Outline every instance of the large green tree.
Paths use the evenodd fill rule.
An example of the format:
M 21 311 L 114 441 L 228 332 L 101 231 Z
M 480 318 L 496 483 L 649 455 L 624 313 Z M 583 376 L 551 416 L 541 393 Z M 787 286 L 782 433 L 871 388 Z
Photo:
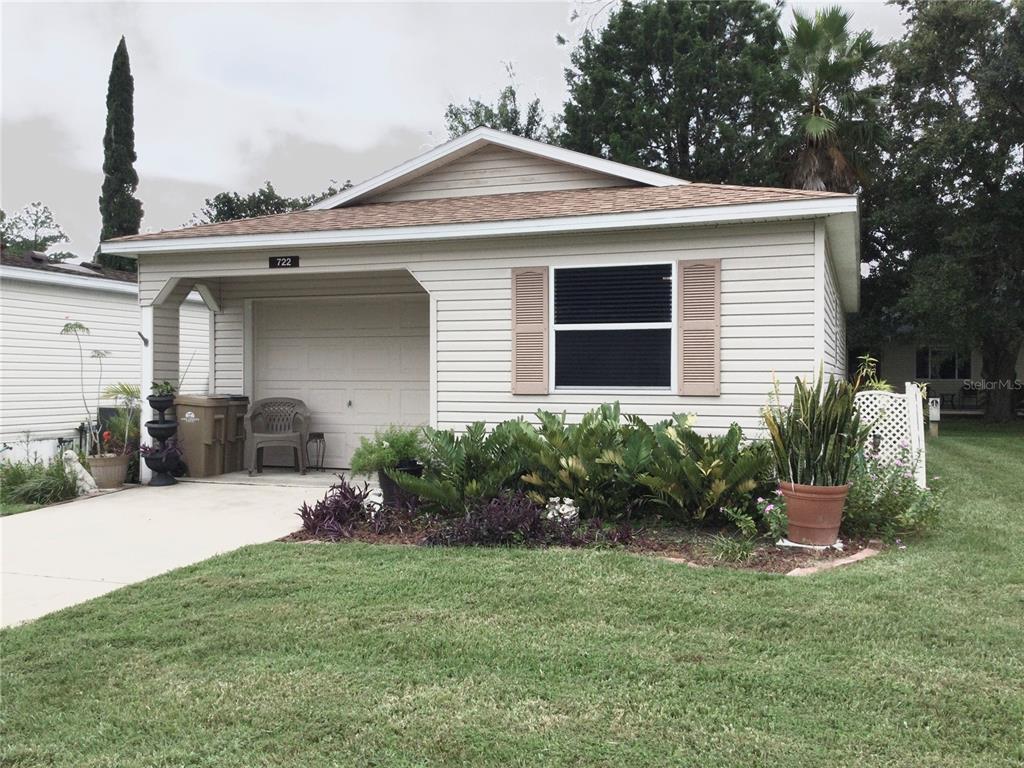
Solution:
M 921 0 L 902 0 L 898 3 L 907 16 L 907 32 L 891 49 L 891 116 L 889 174 L 879 206 L 880 260 L 875 270 L 906 290 L 894 297 L 891 287 L 872 308 L 880 319 L 889 321 L 891 331 L 912 327 L 915 336 L 982 350 L 983 370 L 973 375 L 987 381 L 990 419 L 1005 420 L 1012 417 L 1013 380 L 1024 373 L 1013 368 L 1024 337 L 1024 44 L 1021 0 L 1006 4 L 993 0 L 966 0 L 956 3 L 932 3 Z
M 138 234 L 143 213 L 142 204 L 135 196 L 139 180 L 133 164 L 136 160 L 134 126 L 134 85 L 126 42 L 122 35 L 113 57 L 106 99 L 107 115 L 104 139 L 103 185 L 99 203 L 102 222 L 101 240 Z M 135 260 L 99 254 L 96 260 L 108 267 L 135 270 Z
M 659 0 L 645 3 L 625 3 L 611 13 L 608 23 L 597 33 L 586 31 L 572 56 L 566 75 L 570 98 L 565 105 L 563 144 L 571 149 L 697 181 L 782 186 L 787 139 L 783 118 L 793 93 L 783 70 L 784 39 L 779 26 L 779 6 L 741 0 L 678 2 Z
M 806 16 L 795 10 L 792 28 L 786 39 L 786 69 L 798 94 L 798 107 L 791 117 L 792 129 L 800 143 L 791 166 L 790 184 L 799 188 L 823 191 L 853 192 L 867 180 L 867 168 L 877 152 L 881 130 L 877 106 L 882 87 L 871 79 L 878 69 L 882 46 L 875 43 L 869 30 L 854 33 L 850 28 L 850 14 L 837 7 L 831 7 Z
M 539 98 L 533 99 L 521 107 L 518 94 L 519 88 L 512 65 L 505 65 L 510 82 L 500 92 L 495 103 L 489 104 L 476 99 L 470 99 L 463 105 L 449 104 L 445 113 L 445 125 L 451 140 L 481 126 L 485 126 L 526 138 L 554 143 L 558 140 L 558 122 L 549 120 L 541 106 Z
M 269 180 L 259 190 L 246 194 L 225 191 L 205 200 L 202 209 L 193 215 L 189 223 L 191 225 L 221 222 L 302 210 L 351 186 L 351 182 L 347 181 L 339 187 L 334 181 L 324 192 L 295 197 L 289 197 L 279 194 Z

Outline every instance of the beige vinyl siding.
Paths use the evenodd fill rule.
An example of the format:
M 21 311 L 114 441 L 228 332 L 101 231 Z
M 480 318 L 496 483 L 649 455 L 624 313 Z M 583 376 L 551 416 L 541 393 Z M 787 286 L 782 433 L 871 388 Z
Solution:
M 838 292 L 834 270 L 830 258 L 825 261 L 825 281 L 824 318 L 825 352 L 823 363 L 823 368 L 826 374 L 830 373 L 838 377 L 847 377 L 847 349 L 845 312 L 843 310 Z
M 751 429 L 758 428 L 774 372 L 784 381 L 814 371 L 814 294 L 815 238 L 813 221 L 786 222 L 595 235 L 572 235 L 439 244 L 359 246 L 309 249 L 302 252 L 301 276 L 283 278 L 266 270 L 269 251 L 140 257 L 144 300 L 152 301 L 168 277 L 183 275 L 200 278 L 219 288 L 223 311 L 216 317 L 216 377 L 218 390 L 236 391 L 243 382 L 244 366 L 240 364 L 245 299 L 261 296 L 331 295 L 342 288 L 316 272 L 335 274 L 345 285 L 386 292 L 396 287 L 364 272 L 407 268 L 431 295 L 433 304 L 436 388 L 432 405 L 437 426 L 459 428 L 478 418 L 492 424 L 507 418 L 530 417 L 538 407 L 567 412 L 574 418 L 600 402 L 618 399 L 626 410 L 656 421 L 678 411 L 697 413 L 699 428 L 720 432 L 734 420 Z M 511 393 L 511 272 L 513 267 L 588 265 L 678 261 L 689 259 L 721 259 L 721 397 L 685 397 L 669 392 L 605 392 L 575 393 L 552 390 L 549 395 L 518 396 Z
M 75 427 L 86 418 L 81 396 L 78 349 L 73 336 L 60 336 L 60 330 L 68 320 L 78 320 L 91 330 L 83 339 L 86 356 L 86 394 L 90 409 L 96 409 L 99 362 L 89 357 L 91 350 L 100 349 L 109 353 L 103 361 L 103 385 L 125 382 L 140 383 L 142 346 L 139 336 L 139 307 L 135 293 L 114 292 L 93 288 L 37 283 L 24 280 L 3 279 L 0 306 L 0 438 L 11 445 L 23 442 L 28 432 L 33 440 L 51 441 L 58 436 L 72 436 Z M 209 358 L 209 312 L 201 302 L 188 301 L 182 309 L 182 365 L 196 352 L 189 379 L 198 391 L 207 390 Z M 34 449 L 44 453 L 43 446 Z
M 602 174 L 496 146 L 488 146 L 464 156 L 392 189 L 365 200 L 374 203 L 494 194 L 512 192 L 529 192 L 632 185 L 631 181 Z

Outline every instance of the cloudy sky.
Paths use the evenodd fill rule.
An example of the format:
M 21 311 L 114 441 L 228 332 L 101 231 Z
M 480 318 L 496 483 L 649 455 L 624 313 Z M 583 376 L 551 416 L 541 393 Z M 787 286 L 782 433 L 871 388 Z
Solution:
M 72 240 L 70 249 L 87 258 L 94 250 L 100 226 L 97 199 L 100 190 L 106 85 L 112 55 L 121 34 L 127 38 L 135 84 L 135 119 L 140 195 L 144 205 L 143 232 L 183 225 L 207 197 L 224 190 L 251 191 L 268 179 L 285 195 L 323 190 L 332 180 L 358 182 L 444 141 L 443 114 L 447 104 L 475 97 L 490 101 L 506 81 L 504 62 L 513 64 L 523 95 L 538 96 L 550 110 L 558 111 L 565 95 L 563 76 L 570 48 L 555 44 L 556 32 L 575 40 L 605 2 L 483 3 L 4 3 L 0 9 L 2 72 L 0 154 L 0 204 L 9 213 L 36 199 L 48 204 Z M 900 34 L 899 12 L 878 2 L 844 2 L 858 27 L 869 27 L 884 41 Z M 824 3 L 794 2 L 795 7 L 808 11 Z M 581 20 L 569 21 L 574 8 Z

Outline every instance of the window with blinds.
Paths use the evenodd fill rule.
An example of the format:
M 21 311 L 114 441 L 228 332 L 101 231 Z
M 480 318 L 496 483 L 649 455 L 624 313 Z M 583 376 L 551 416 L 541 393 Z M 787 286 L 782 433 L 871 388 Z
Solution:
M 615 387 L 670 388 L 673 347 L 672 333 L 673 273 L 672 264 L 646 264 L 616 267 L 561 268 L 554 271 L 554 362 L 556 387 Z

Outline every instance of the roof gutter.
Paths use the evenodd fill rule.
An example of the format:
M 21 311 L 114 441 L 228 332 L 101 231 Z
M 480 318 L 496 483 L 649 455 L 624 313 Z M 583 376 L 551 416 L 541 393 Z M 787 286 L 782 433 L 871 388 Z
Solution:
M 768 203 L 716 206 L 624 213 L 586 215 L 484 222 L 261 234 L 205 236 L 104 242 L 100 246 L 101 253 L 135 257 L 142 254 L 161 254 L 347 245 L 428 241 L 606 231 L 692 225 L 721 224 L 828 216 L 840 214 L 858 216 L 858 199 L 851 196 L 829 198 L 815 198 Z

